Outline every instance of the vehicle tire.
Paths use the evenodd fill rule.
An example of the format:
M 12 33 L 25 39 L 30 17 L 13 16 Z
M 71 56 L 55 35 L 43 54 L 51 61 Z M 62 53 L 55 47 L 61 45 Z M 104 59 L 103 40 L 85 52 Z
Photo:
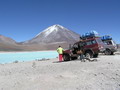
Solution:
M 114 55 L 114 51 L 113 53 L 112 51 L 110 55 Z
M 63 60 L 66 61 L 70 61 L 70 56 L 68 54 L 64 54 L 66 55 L 63 55 Z
M 93 58 L 97 58 L 98 56 L 98 54 L 94 54 L 93 57 Z
M 71 57 L 71 60 L 76 60 L 78 58 L 76 57 Z
M 93 53 L 91 51 L 87 51 L 85 54 L 85 57 L 88 58 L 92 58 L 93 57 Z
M 105 55 L 111 55 L 112 54 L 111 50 L 107 49 L 105 51 Z

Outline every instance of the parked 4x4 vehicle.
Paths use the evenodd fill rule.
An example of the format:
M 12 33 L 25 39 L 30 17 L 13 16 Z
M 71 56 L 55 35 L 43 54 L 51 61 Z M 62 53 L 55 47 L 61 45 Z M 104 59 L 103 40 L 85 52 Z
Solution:
M 115 51 L 116 53 L 117 49 L 117 46 L 115 42 L 115 40 L 114 42 L 111 38 L 110 40 L 102 40 L 105 45 L 104 44 L 105 49 L 104 53 L 106 54 L 104 55 L 113 55 Z
M 117 46 L 115 42 L 116 41 L 113 41 L 111 36 L 107 35 L 103 36 L 102 35 L 101 40 L 102 40 L 104 44 L 105 50 L 103 53 L 106 55 L 113 55 L 115 51 L 116 53 L 117 49 Z
M 94 57 L 98 57 L 99 52 L 103 52 L 105 50 L 104 45 L 104 44 L 101 39 L 102 38 L 96 37 L 91 37 L 93 38 L 88 38 L 83 40 L 82 42 L 84 46 L 83 47 L 83 52 L 84 50 L 83 54 L 87 57 L 92 57 L 90 58 Z M 80 56 L 77 54 L 77 50 L 78 51 L 80 47 L 81 41 L 74 43 L 74 45 L 69 49 L 64 51 L 63 56 L 64 61 L 73 60 L 71 59 L 76 59 Z

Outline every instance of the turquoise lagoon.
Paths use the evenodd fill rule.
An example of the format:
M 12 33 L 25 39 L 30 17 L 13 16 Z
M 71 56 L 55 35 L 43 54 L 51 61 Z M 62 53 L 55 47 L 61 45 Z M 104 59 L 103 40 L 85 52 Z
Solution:
M 39 60 L 44 58 L 47 59 L 54 58 L 58 57 L 58 55 L 56 51 L 42 51 L 38 52 L 14 52 L 4 53 L 0 53 L 0 63 L 10 63 L 16 61 L 21 61 L 19 62 L 25 61 L 29 61 L 36 60 L 40 59 Z

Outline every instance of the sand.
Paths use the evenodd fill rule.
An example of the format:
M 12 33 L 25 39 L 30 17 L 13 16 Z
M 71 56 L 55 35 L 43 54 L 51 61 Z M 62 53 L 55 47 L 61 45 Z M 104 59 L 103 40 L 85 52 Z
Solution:
M 89 61 L 83 62 L 79 61 L 81 60 L 76 60 L 72 61 L 64 62 L 59 63 L 57 58 L 48 60 L 38 61 L 23 62 L 4 64 L 0 64 L 0 90 L 120 90 L 120 55 L 116 55 L 110 56 L 100 55 L 98 59 L 98 61 L 90 62 Z

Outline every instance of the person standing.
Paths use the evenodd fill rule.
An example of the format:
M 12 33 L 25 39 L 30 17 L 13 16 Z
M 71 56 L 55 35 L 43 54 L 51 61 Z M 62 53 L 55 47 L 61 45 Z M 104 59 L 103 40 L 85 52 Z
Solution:
M 80 42 L 78 46 L 79 46 L 80 54 L 80 59 L 81 61 L 85 61 L 84 58 L 85 60 L 84 51 L 84 44 L 83 40 L 80 40 Z
M 57 51 L 59 55 L 59 61 L 62 62 L 63 57 L 63 53 L 64 49 L 60 46 L 59 47 L 57 50 Z

